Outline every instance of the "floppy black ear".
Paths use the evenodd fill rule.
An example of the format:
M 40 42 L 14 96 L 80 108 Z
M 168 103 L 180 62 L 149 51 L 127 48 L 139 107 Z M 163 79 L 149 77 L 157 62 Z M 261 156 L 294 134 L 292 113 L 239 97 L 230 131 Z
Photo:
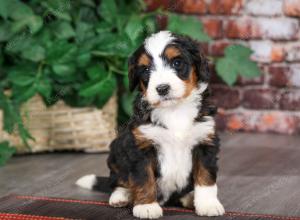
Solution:
M 129 58 L 128 63 L 128 73 L 129 85 L 129 89 L 131 92 L 134 91 L 134 90 L 138 84 L 138 80 L 136 72 L 136 64 L 135 59 L 133 56 Z
M 144 50 L 144 45 L 141 45 L 131 56 L 128 60 L 128 72 L 129 84 L 129 88 L 131 92 L 136 88 L 139 82 L 139 78 L 137 74 L 137 65 L 138 59 L 141 54 Z
M 185 36 L 180 36 L 176 38 L 178 38 L 178 42 L 183 45 L 183 47 L 187 49 L 187 50 L 191 56 L 193 63 L 196 69 L 196 71 L 198 78 L 199 81 L 205 81 L 205 82 L 209 81 L 210 77 L 210 73 L 209 68 L 208 61 L 207 59 L 201 50 L 200 47 L 199 43 L 189 37 Z

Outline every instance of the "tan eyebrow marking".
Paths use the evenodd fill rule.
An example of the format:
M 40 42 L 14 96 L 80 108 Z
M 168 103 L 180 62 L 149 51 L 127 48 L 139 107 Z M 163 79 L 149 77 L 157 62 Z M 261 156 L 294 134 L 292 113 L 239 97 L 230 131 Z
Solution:
M 170 60 L 173 58 L 178 56 L 182 54 L 181 53 L 179 49 L 173 46 L 166 48 L 166 49 L 164 53 L 166 57 Z
M 146 53 L 144 53 L 139 57 L 138 61 L 138 65 L 142 65 L 149 66 L 151 61 L 149 57 Z

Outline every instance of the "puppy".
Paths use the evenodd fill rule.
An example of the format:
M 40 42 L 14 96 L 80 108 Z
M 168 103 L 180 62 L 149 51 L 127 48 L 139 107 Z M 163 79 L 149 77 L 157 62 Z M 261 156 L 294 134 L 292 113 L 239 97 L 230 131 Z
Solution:
M 201 216 L 218 216 L 224 214 L 224 209 L 217 196 L 217 187 L 216 183 L 217 171 L 217 156 L 219 149 L 219 143 L 215 128 L 214 116 L 215 108 L 209 104 L 208 82 L 210 77 L 207 60 L 200 52 L 197 44 L 188 37 L 178 36 L 166 31 L 162 31 L 148 37 L 141 46 L 137 49 L 129 60 L 129 79 L 131 91 L 138 89 L 138 94 L 134 104 L 134 113 L 127 126 L 110 145 L 110 153 L 107 161 L 110 171 L 110 180 L 114 190 L 109 199 L 109 204 L 114 207 L 121 207 L 133 204 L 133 213 L 135 217 L 152 219 L 162 217 L 163 211 L 160 205 L 167 204 L 179 204 L 188 208 L 195 208 L 196 213 Z M 82 177 L 77 181 L 78 185 L 91 189 L 97 187 L 97 178 L 93 175 Z

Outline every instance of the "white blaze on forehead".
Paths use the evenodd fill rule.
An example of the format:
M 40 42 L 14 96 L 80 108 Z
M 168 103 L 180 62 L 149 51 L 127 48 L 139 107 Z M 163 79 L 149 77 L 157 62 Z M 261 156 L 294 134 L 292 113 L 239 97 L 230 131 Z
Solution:
M 183 96 L 184 90 L 184 83 L 176 76 L 176 72 L 168 66 L 164 65 L 163 59 L 160 57 L 165 49 L 175 38 L 169 31 L 160 31 L 160 32 L 153 34 L 145 40 L 144 46 L 146 50 L 151 56 L 153 59 L 153 64 L 154 68 L 151 73 L 147 91 L 147 98 L 149 102 L 153 104 L 158 102 L 161 99 L 156 90 L 156 87 L 160 84 L 169 84 L 171 87 L 169 94 L 170 97 L 174 98 Z
M 172 35 L 172 33 L 168 31 L 160 31 L 160 32 L 153 34 L 145 40 L 145 45 L 144 43 L 145 48 L 149 54 L 150 54 L 155 58 L 159 57 L 161 55 L 165 48 L 171 41 L 175 39 Z

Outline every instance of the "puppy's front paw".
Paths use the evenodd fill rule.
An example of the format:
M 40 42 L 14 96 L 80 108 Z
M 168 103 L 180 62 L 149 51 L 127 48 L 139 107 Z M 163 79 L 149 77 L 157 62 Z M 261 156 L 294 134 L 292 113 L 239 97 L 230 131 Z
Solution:
M 138 218 L 147 219 L 155 219 L 160 217 L 163 216 L 163 211 L 159 204 L 157 202 L 153 202 L 155 203 L 145 204 L 135 205 L 133 208 L 133 215 Z
M 131 197 L 129 190 L 125 188 L 121 187 L 117 187 L 111 195 L 109 199 L 109 205 L 115 207 L 124 207 L 128 205 L 130 201 L 130 197 Z
M 217 198 L 214 199 L 204 200 L 200 203 L 196 204 L 195 205 L 196 214 L 200 216 L 219 216 L 224 214 L 225 212 L 223 205 L 220 202 Z

